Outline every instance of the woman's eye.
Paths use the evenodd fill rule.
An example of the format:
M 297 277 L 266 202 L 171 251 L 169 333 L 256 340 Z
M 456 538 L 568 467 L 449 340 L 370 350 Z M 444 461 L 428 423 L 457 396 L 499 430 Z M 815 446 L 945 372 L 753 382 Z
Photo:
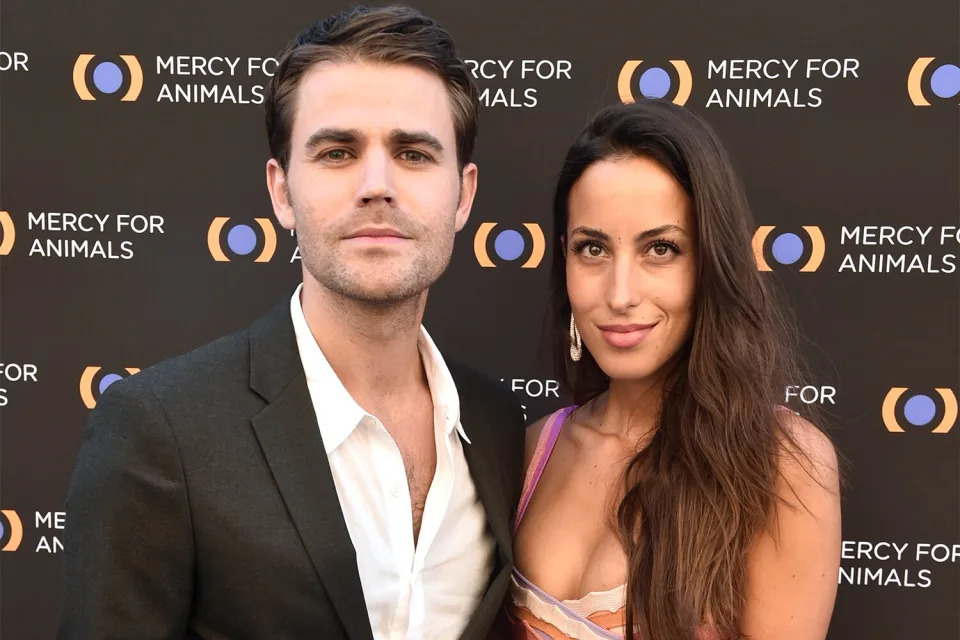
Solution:
M 651 250 L 656 257 L 660 258 L 664 258 L 679 254 L 677 246 L 670 242 L 660 241 L 651 246 Z
M 577 252 L 587 257 L 598 258 L 602 256 L 604 252 L 604 250 L 602 246 L 594 242 L 584 242 L 577 247 Z

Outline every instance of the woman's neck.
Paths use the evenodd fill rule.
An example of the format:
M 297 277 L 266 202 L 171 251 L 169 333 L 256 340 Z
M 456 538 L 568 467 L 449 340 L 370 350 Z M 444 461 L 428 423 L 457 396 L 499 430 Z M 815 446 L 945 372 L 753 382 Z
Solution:
M 661 377 L 642 379 L 644 380 L 611 380 L 608 390 L 596 398 L 591 404 L 588 420 L 597 431 L 604 435 L 617 436 L 628 444 L 633 445 L 647 438 L 656 427 L 657 420 L 662 403 L 663 381 Z

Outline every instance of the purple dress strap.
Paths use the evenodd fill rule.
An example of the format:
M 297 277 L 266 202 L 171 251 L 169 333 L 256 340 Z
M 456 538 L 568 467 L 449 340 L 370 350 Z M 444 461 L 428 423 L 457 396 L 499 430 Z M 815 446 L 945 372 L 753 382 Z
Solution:
M 517 530 L 534 491 L 545 468 L 564 423 L 576 406 L 570 406 L 555 412 L 549 416 L 542 430 L 528 468 L 526 475 L 514 526 L 514 535 Z

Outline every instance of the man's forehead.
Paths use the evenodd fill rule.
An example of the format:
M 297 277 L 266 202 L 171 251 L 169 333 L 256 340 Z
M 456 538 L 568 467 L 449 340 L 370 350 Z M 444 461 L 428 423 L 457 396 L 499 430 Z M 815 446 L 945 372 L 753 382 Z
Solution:
M 337 128 L 359 130 L 369 137 L 388 137 L 397 130 L 426 131 L 440 138 L 453 135 L 453 121 L 452 106 L 444 82 L 435 74 L 411 65 L 385 64 L 362 62 L 324 62 L 313 65 L 302 78 L 297 93 L 294 128 L 302 136 L 309 136 L 315 128 Z

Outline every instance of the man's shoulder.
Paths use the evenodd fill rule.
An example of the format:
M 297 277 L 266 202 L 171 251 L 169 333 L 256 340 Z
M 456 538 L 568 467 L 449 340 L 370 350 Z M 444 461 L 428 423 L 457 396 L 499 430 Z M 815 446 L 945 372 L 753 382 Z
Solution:
M 199 399 L 210 401 L 223 401 L 249 390 L 251 375 L 251 353 L 257 347 L 261 353 L 276 350 L 292 339 L 293 331 L 289 316 L 288 302 L 282 302 L 248 326 L 217 338 L 189 351 L 167 358 L 116 384 L 127 386 L 127 392 L 149 391 L 162 401 L 193 401 Z M 273 362 L 287 353 L 281 349 L 272 360 Z
M 461 409 L 466 410 L 482 408 L 489 411 L 519 415 L 522 421 L 522 410 L 518 398 L 507 387 L 473 367 L 455 358 L 445 358 L 447 366 L 454 380 L 461 402 Z
M 161 400 L 201 393 L 209 393 L 216 388 L 246 386 L 249 379 L 249 328 L 244 328 L 213 340 L 189 351 L 168 358 L 146 368 L 140 372 L 113 385 L 129 393 L 150 392 Z
M 459 390 L 461 386 L 468 387 L 473 392 L 496 395 L 506 394 L 511 395 L 502 385 L 497 384 L 493 378 L 470 365 L 457 358 L 444 356 L 445 362 Z

